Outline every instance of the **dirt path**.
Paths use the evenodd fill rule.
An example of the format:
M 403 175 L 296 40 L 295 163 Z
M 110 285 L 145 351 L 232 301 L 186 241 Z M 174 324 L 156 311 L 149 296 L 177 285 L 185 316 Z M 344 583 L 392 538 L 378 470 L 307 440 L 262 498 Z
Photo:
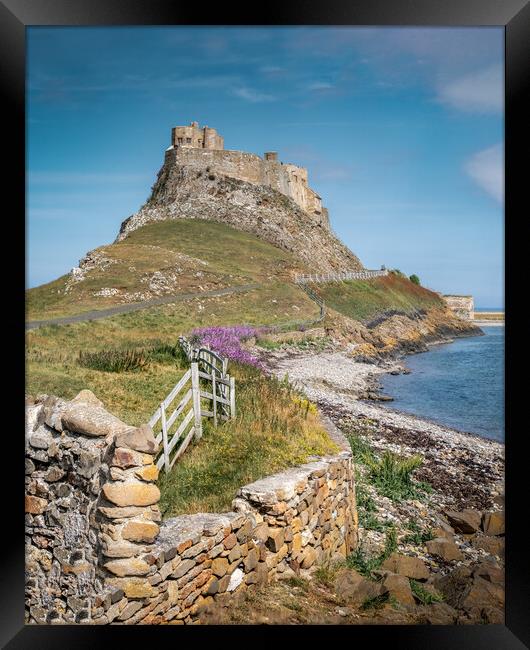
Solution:
M 101 319 L 120 314 L 132 312 L 155 306 L 174 303 L 196 298 L 211 297 L 246 292 L 260 287 L 260 284 L 249 284 L 233 287 L 228 287 L 223 289 L 160 297 L 136 303 L 126 304 L 101 310 L 94 310 L 75 315 L 44 320 L 26 322 L 26 330 L 54 324 L 60 325 Z

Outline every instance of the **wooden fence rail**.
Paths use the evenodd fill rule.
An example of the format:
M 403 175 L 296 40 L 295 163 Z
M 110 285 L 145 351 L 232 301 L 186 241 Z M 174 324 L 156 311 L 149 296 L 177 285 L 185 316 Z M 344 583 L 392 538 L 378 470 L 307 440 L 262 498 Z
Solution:
M 154 432 L 156 441 L 161 445 L 160 455 L 156 462 L 157 467 L 168 472 L 185 451 L 193 439 L 198 440 L 202 437 L 202 417 L 212 418 L 216 427 L 220 420 L 226 420 L 235 416 L 235 380 L 227 372 L 227 360 L 207 348 L 195 348 L 183 336 L 179 341 L 190 362 L 190 367 L 181 378 L 162 402 L 148 422 Z M 209 405 L 207 409 L 202 400 L 208 400 Z

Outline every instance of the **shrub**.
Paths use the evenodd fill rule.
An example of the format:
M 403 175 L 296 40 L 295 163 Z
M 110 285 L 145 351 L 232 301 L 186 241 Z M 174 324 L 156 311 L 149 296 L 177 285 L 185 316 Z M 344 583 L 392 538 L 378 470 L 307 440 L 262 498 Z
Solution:
M 415 484 L 412 480 L 412 472 L 422 465 L 423 460 L 421 456 L 417 455 L 407 458 L 402 458 L 395 454 L 386 450 L 379 461 L 369 457 L 365 457 L 364 461 L 369 469 L 369 476 L 373 484 L 381 495 L 389 498 L 393 501 L 399 501 L 414 498 L 418 495 L 419 484 Z
M 440 602 L 444 600 L 443 595 L 429 591 L 420 583 L 413 579 L 409 579 L 411 590 L 415 598 L 423 605 L 428 605 L 436 602 Z
M 373 579 L 373 572 L 379 569 L 383 563 L 397 548 L 397 532 L 394 526 L 389 526 L 385 538 L 385 545 L 382 552 L 378 555 L 372 556 L 367 556 L 360 543 L 353 553 L 347 557 L 346 562 L 347 566 L 354 569 L 360 574 L 370 579 Z
M 416 274 L 412 274 L 409 278 L 409 280 L 413 283 L 417 285 L 420 285 L 420 279 Z
M 262 365 L 258 359 L 247 350 L 242 348 L 241 343 L 249 339 L 257 336 L 264 331 L 263 328 L 256 328 L 249 326 L 220 326 L 216 327 L 197 328 L 193 330 L 190 337 L 190 342 L 194 345 L 199 345 L 208 346 L 216 352 L 232 361 L 250 365 L 262 369 Z
M 78 358 L 78 364 L 84 367 L 100 371 L 111 372 L 126 372 L 143 370 L 147 368 L 148 364 L 148 360 L 144 351 L 131 349 L 122 350 L 109 348 L 92 353 L 80 351 Z
M 403 543 L 411 543 L 419 546 L 424 544 L 428 541 L 434 539 L 434 535 L 432 529 L 428 527 L 424 532 L 414 519 L 408 523 L 407 527 L 411 532 L 402 539 Z
M 146 349 L 146 353 L 150 361 L 161 363 L 172 363 L 176 362 L 181 366 L 187 366 L 189 363 L 185 353 L 180 344 L 173 345 L 160 343 L 151 346 Z

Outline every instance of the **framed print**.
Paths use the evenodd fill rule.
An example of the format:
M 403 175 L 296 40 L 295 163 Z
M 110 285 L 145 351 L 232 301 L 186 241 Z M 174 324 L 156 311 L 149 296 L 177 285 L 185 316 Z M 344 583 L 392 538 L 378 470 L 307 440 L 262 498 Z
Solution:
M 410 647 L 527 648 L 528 571 L 524 509 L 524 436 L 515 419 L 522 383 L 515 381 L 517 312 L 524 255 L 506 252 L 517 235 L 525 167 L 513 159 L 527 146 L 528 4 L 523 1 L 401 4 L 386 2 L 258 8 L 254 15 L 219 7 L 207 15 L 173 3 L 40 3 L 4 0 L 1 9 L 9 211 L 5 222 L 14 262 L 5 268 L 24 268 L 25 396 L 24 541 L 13 532 L 4 562 L 4 647 L 92 647 L 111 634 L 171 634 L 224 634 L 240 627 L 272 633 L 343 632 L 373 643 L 396 639 Z M 8 313 L 18 301 L 16 280 L 6 283 Z M 21 517 L 19 502 L 7 494 L 3 504 Z

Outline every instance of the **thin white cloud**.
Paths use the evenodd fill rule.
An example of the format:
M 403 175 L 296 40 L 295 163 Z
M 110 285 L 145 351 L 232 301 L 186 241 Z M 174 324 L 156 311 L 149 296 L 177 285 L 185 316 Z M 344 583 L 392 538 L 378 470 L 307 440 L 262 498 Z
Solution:
M 275 101 L 275 97 L 269 94 L 263 93 L 260 92 L 247 87 L 240 87 L 233 90 L 234 96 L 236 96 L 252 103 L 257 103 Z
M 504 193 L 504 177 L 503 148 L 501 144 L 496 145 L 476 153 L 467 161 L 464 168 L 468 174 L 479 186 L 500 203 L 503 203 Z
M 438 88 L 438 100 L 445 104 L 462 111 L 473 112 L 502 112 L 504 103 L 503 78 L 503 70 L 501 65 L 495 65 L 474 73 L 449 81 L 442 82 Z
M 334 88 L 334 85 L 330 83 L 326 82 L 316 82 L 309 84 L 307 88 L 312 91 L 317 91 L 328 90 Z

